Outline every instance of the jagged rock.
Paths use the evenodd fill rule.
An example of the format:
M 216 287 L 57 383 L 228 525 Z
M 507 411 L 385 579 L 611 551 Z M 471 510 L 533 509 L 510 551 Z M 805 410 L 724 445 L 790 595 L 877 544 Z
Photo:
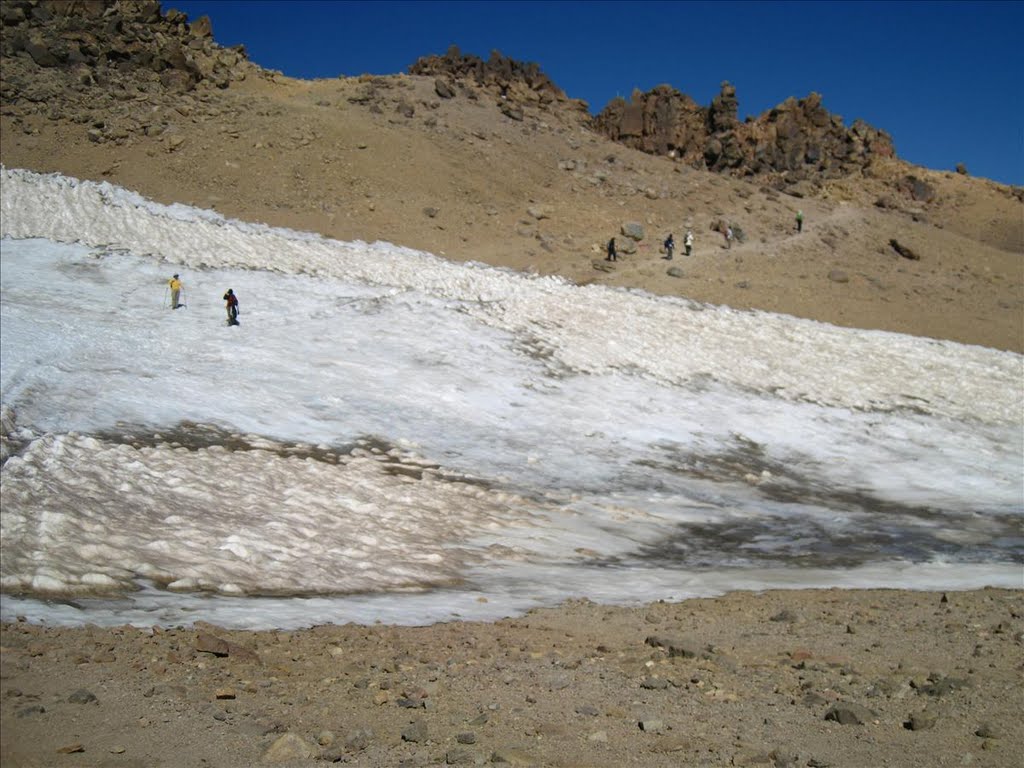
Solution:
M 129 101 L 136 92 L 152 92 L 155 86 L 173 95 L 190 92 L 201 82 L 223 89 L 255 67 L 248 62 L 243 45 L 225 49 L 213 42 L 210 18 L 202 17 L 188 25 L 186 15 L 172 9 L 162 16 L 159 0 L 119 0 L 115 2 L 47 2 L 37 0 L 3 3 L 0 31 L 0 51 L 3 57 L 5 102 L 31 101 L 41 87 L 61 97 L 63 114 L 72 114 L 81 109 L 107 112 L 113 102 Z M 81 85 L 95 85 L 99 88 L 82 89 Z
M 189 25 L 189 31 L 194 37 L 203 38 L 212 38 L 212 24 L 210 18 L 204 15 L 193 22 Z
M 515 61 L 494 50 L 486 61 L 475 55 L 464 54 L 453 44 L 443 56 L 432 56 L 422 57 L 409 67 L 409 74 L 435 77 L 435 90 L 441 79 L 452 79 L 458 81 L 469 81 L 488 92 L 500 98 L 499 107 L 510 119 L 523 120 L 522 104 L 528 103 L 542 108 L 555 102 L 574 107 L 582 113 L 588 112 L 586 102 L 570 99 L 535 63 Z
M 611 139 L 646 152 L 674 157 L 695 166 L 740 176 L 754 175 L 774 177 L 792 182 L 836 177 L 863 170 L 873 158 L 895 156 L 889 135 L 858 120 L 848 130 L 839 116 L 832 115 L 822 106 L 821 95 L 814 93 L 801 100 L 791 98 L 755 119 L 742 123 L 738 122 L 738 103 L 734 86 L 724 81 L 719 94 L 707 108 L 700 107 L 692 99 L 667 85 L 660 85 L 646 93 L 634 90 L 629 103 L 620 98 L 611 101 L 594 120 L 595 128 Z

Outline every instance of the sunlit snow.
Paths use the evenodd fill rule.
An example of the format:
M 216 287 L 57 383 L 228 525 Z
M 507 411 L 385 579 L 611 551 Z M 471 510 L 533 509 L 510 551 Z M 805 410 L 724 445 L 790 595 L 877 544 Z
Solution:
M 186 206 L 161 206 L 109 185 L 0 169 L 0 273 L 4 457 L 0 519 L 1 616 L 64 623 L 185 623 L 200 619 L 250 628 L 350 621 L 427 622 L 458 618 L 492 618 L 577 596 L 622 604 L 779 586 L 891 586 L 952 589 L 987 585 L 1021 587 L 1024 555 L 1024 357 L 1010 353 L 889 333 L 843 329 L 777 314 L 750 312 L 455 263 L 385 243 L 339 243 L 318 236 L 234 221 Z M 240 327 L 227 327 L 221 295 L 231 287 L 240 298 Z M 170 311 L 166 282 L 180 272 L 186 307 Z

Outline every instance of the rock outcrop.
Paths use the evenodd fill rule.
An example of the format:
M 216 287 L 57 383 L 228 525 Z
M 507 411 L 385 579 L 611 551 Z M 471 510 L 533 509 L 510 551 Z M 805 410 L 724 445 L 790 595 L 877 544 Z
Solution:
M 46 114 L 54 119 L 67 119 L 88 126 L 93 141 L 123 141 L 133 133 L 159 134 L 163 127 L 154 115 L 153 104 L 204 88 L 222 89 L 260 69 L 248 61 L 243 45 L 225 49 L 213 41 L 210 19 L 203 16 L 190 24 L 186 15 L 173 9 L 164 14 L 157 0 L 6 0 L 0 6 L 0 54 L 4 63 L 0 97 L 6 115 Z
M 876 157 L 894 157 L 894 147 L 889 135 L 858 119 L 848 129 L 840 116 L 830 114 L 822 105 L 820 94 L 813 93 L 803 99 L 791 98 L 758 117 L 740 123 L 735 87 L 724 81 L 719 94 L 708 107 L 701 107 L 688 96 L 667 85 L 661 85 L 646 93 L 634 92 L 629 103 L 620 98 L 612 101 L 594 120 L 595 129 L 611 139 L 648 153 L 673 156 L 694 166 L 737 176 L 769 176 L 781 186 L 804 181 L 845 176 L 862 170 Z
M 517 109 L 527 106 L 546 108 L 556 105 L 565 106 L 584 112 L 588 109 L 585 102 L 569 98 L 540 68 L 536 63 L 515 61 L 494 50 L 486 61 L 475 55 L 464 54 L 453 44 L 444 55 L 422 57 L 409 67 L 409 75 L 435 77 L 438 81 L 437 87 L 439 95 L 448 98 L 455 94 L 451 83 L 470 83 L 499 99 L 505 107 L 506 114 L 514 118 Z

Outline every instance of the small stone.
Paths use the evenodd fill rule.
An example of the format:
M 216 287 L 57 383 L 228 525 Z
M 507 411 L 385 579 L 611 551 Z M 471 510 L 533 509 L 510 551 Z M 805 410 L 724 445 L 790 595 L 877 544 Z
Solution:
M 608 736 L 607 732 L 603 730 L 599 730 L 589 734 L 586 739 L 591 742 L 602 743 L 606 743 L 608 740 Z
M 827 720 L 837 722 L 843 725 L 850 725 L 855 724 L 862 725 L 868 722 L 872 719 L 873 715 L 870 710 L 860 705 L 853 703 L 839 703 L 830 708 L 826 713 L 824 719 Z
M 927 730 L 933 728 L 937 721 L 936 716 L 922 712 L 911 715 L 909 719 L 904 723 L 904 727 L 908 730 L 915 731 Z
M 428 737 L 428 729 L 426 723 L 421 720 L 417 720 L 404 729 L 401 734 L 402 741 L 414 743 L 423 743 L 427 741 Z
M 670 657 L 694 658 L 700 655 L 700 648 L 694 643 L 685 640 L 664 638 L 657 636 L 650 636 L 645 639 L 645 644 L 658 648 L 666 649 Z
M 638 722 L 639 729 L 649 733 L 657 733 L 663 730 L 665 726 L 664 721 L 657 719 L 643 719 Z
M 69 696 L 68 701 L 69 703 L 82 704 L 97 702 L 97 697 L 91 692 L 85 689 L 78 689 Z
M 370 744 L 374 737 L 374 730 L 367 728 L 360 728 L 351 732 L 346 739 L 345 743 L 347 748 L 358 751 L 365 750 Z
M 300 760 L 308 760 L 314 758 L 317 752 L 316 748 L 299 735 L 289 732 L 279 737 L 263 754 L 261 761 L 269 763 L 282 763 Z
M 509 748 L 500 748 L 492 751 L 491 762 L 498 764 L 504 763 L 517 768 L 525 768 L 535 766 L 540 763 L 526 752 L 517 749 Z
M 668 686 L 668 681 L 662 678 L 653 678 L 649 677 L 643 679 L 640 684 L 640 687 L 647 690 L 665 690 Z
M 321 730 L 317 736 L 317 743 L 321 746 L 329 746 L 333 744 L 336 738 L 334 733 L 329 730 Z
M 469 750 L 464 748 L 456 747 L 445 753 L 445 765 L 462 765 L 481 764 L 481 761 L 477 760 L 475 755 Z
M 828 278 L 830 281 L 842 284 L 849 282 L 849 276 L 844 270 L 835 269 L 828 272 Z
M 84 746 L 80 743 L 76 743 L 59 748 L 56 751 L 61 754 L 67 754 L 80 753 L 85 752 Z
M 975 731 L 975 735 L 982 738 L 999 738 L 1002 734 L 992 724 L 987 722 L 981 724 L 979 728 Z
M 461 744 L 475 744 L 477 739 L 475 733 L 471 732 L 464 732 L 456 735 L 456 741 Z
M 196 651 L 210 654 L 220 657 L 225 657 L 229 655 L 228 645 L 226 641 L 208 633 L 199 633 L 196 638 L 195 645 Z

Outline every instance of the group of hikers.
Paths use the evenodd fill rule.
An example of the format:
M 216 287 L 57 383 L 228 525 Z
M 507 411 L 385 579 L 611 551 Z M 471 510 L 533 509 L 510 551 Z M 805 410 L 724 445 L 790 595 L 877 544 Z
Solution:
M 672 260 L 675 247 L 674 235 L 670 232 L 663 244 L 665 255 L 664 260 Z M 618 261 L 618 254 L 615 237 L 611 237 L 607 245 L 606 261 Z M 725 249 L 731 249 L 733 241 L 736 237 L 731 225 L 726 224 L 724 230 L 720 229 L 725 239 Z M 684 238 L 685 256 L 690 257 L 692 253 L 694 238 L 692 230 L 688 229 Z M 801 233 L 803 225 L 803 210 L 798 210 L 795 217 L 797 233 Z
M 183 294 L 183 286 L 179 274 L 175 274 L 168 280 L 168 285 L 170 292 L 170 308 L 173 310 L 188 306 L 180 301 Z M 236 326 L 240 324 L 238 320 L 239 308 L 238 300 L 232 289 L 228 289 L 223 298 L 225 304 L 227 315 L 227 324 L 230 326 Z
M 607 245 L 607 250 L 606 261 L 618 261 L 618 256 L 616 242 L 616 238 L 612 236 Z M 673 257 L 673 253 L 675 248 L 675 240 L 671 232 L 663 244 L 666 254 L 665 259 L 670 261 Z M 694 236 L 692 230 L 687 230 L 684 240 L 685 256 L 691 256 L 694 242 Z

